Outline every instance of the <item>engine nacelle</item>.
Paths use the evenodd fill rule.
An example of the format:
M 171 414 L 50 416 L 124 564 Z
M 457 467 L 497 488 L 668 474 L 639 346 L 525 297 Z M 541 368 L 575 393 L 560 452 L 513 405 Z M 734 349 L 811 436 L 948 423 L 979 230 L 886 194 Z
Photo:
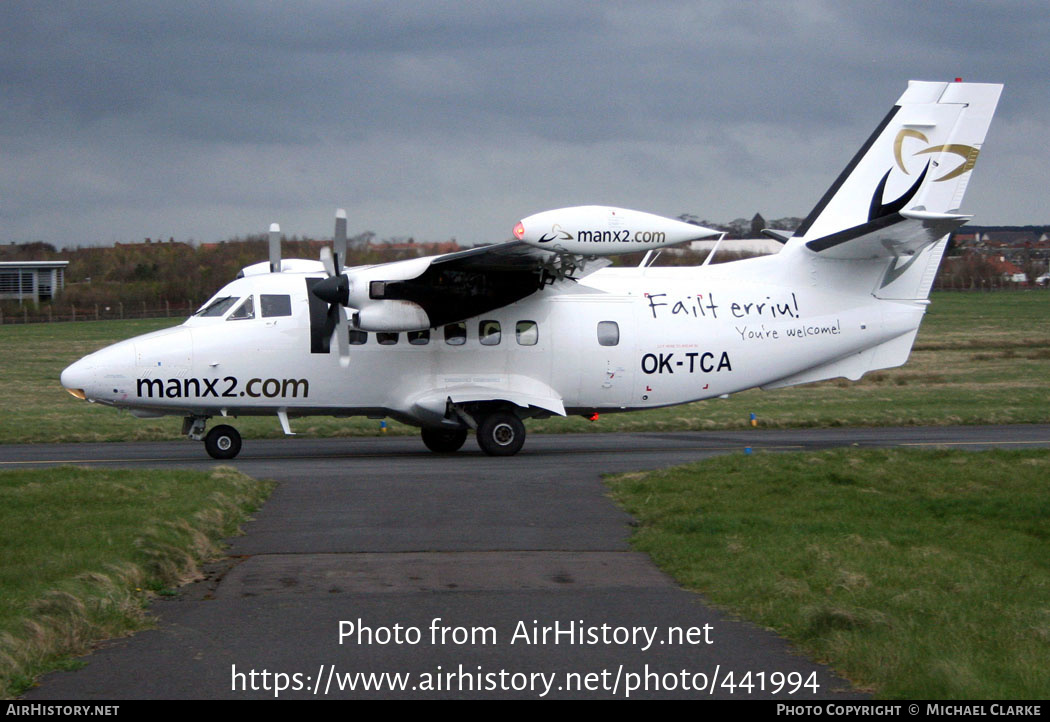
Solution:
M 426 312 L 419 306 L 413 302 L 401 300 L 372 301 L 354 315 L 354 326 L 360 330 L 374 332 L 402 332 L 423 330 L 430 327 L 430 320 Z
M 520 221 L 513 230 L 515 238 L 538 248 L 582 255 L 610 255 L 648 250 L 720 235 L 720 231 L 639 211 L 602 206 L 579 206 L 547 211 L 532 215 Z
M 347 270 L 348 290 L 345 305 L 355 308 L 362 309 L 370 305 L 371 301 L 382 298 L 381 294 L 376 295 L 373 284 L 378 283 L 380 289 L 386 282 L 410 280 L 418 277 L 429 268 L 431 259 L 423 257 L 356 269 Z

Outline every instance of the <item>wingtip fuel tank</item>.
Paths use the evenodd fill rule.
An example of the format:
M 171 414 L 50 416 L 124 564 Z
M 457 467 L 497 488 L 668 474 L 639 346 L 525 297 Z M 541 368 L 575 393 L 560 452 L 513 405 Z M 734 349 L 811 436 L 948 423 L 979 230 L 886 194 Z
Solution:
M 515 238 L 538 248 L 560 252 L 585 255 L 610 255 L 655 249 L 719 235 L 720 231 L 681 221 L 639 211 L 605 206 L 578 206 L 540 212 L 523 219 L 513 228 Z

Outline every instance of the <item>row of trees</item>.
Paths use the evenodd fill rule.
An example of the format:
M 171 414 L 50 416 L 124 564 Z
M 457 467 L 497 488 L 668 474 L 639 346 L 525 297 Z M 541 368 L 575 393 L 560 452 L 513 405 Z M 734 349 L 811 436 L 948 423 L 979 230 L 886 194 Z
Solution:
M 195 245 L 170 240 L 97 247 L 56 248 L 45 242 L 0 246 L 0 261 L 39 260 L 68 260 L 65 291 L 54 300 L 52 311 L 68 316 L 72 307 L 85 308 L 125 305 L 129 307 L 163 307 L 166 302 L 180 306 L 201 303 L 234 277 L 244 267 L 268 258 L 267 237 L 261 234 L 235 238 L 219 243 Z M 937 287 L 954 288 L 978 287 L 1002 284 L 1002 273 L 993 262 L 976 253 L 942 264 Z M 352 238 L 348 261 L 350 265 L 379 263 L 422 255 L 430 251 L 424 243 L 376 241 L 373 233 L 367 232 Z M 722 224 L 683 214 L 678 218 L 728 232 L 728 238 L 754 238 L 763 227 L 789 231 L 796 229 L 802 219 L 791 217 L 768 222 L 759 215 Z M 322 247 L 331 241 L 293 238 L 282 238 L 282 255 L 286 258 L 318 258 Z M 662 254 L 657 265 L 694 265 L 703 261 L 707 253 L 679 252 Z M 743 255 L 725 250 L 719 252 L 715 263 L 738 259 Z M 0 309 L 12 316 L 22 312 L 16 302 L 4 302 Z M 641 259 L 641 253 L 615 259 L 621 265 L 636 265 Z M 959 253 L 950 248 L 949 255 Z
M 83 247 L 58 249 L 45 243 L 0 246 L 0 261 L 45 260 L 65 260 L 70 262 L 65 272 L 65 289 L 53 302 L 54 312 L 68 315 L 72 307 L 115 306 L 119 303 L 135 308 L 144 303 L 151 307 L 162 307 L 165 301 L 179 304 L 204 301 L 236 276 L 243 267 L 268 259 L 268 244 L 265 236 L 260 235 L 218 243 L 196 246 L 174 241 L 119 244 L 109 247 Z M 348 260 L 352 264 L 378 263 L 418 255 L 419 251 L 383 244 L 368 244 L 374 234 L 368 233 L 352 239 L 353 249 Z M 291 238 L 282 240 L 282 256 L 288 258 L 318 258 L 322 247 L 331 242 Z M 18 301 L 5 301 L 2 308 L 13 317 L 19 308 Z

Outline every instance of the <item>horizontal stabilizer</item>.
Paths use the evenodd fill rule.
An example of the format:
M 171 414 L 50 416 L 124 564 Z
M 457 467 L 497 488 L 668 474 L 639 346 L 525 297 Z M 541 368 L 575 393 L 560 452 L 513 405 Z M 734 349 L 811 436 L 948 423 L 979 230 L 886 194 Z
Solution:
M 968 221 L 972 216 L 920 211 L 902 211 L 805 243 L 806 247 L 824 257 L 855 260 L 877 258 L 892 258 L 915 255 L 925 247 L 933 244 Z
M 783 244 L 788 242 L 792 236 L 792 232 L 770 229 L 764 229 L 760 231 L 765 236 Z

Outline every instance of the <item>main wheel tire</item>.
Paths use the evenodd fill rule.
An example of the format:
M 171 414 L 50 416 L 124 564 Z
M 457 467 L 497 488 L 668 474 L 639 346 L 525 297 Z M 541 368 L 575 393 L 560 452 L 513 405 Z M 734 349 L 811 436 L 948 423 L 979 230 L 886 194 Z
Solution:
M 525 439 L 525 427 L 521 420 L 514 414 L 507 412 L 493 412 L 484 418 L 477 428 L 477 440 L 480 447 L 486 454 L 493 456 L 510 456 L 516 454 L 523 446 Z
M 421 435 L 423 442 L 430 451 L 442 454 L 453 453 L 459 450 L 465 442 L 468 434 L 466 429 L 421 428 Z
M 210 430 L 205 437 L 204 442 L 207 453 L 213 458 L 223 460 L 231 459 L 237 456 L 242 447 L 242 440 L 238 431 L 230 425 L 219 425 Z

